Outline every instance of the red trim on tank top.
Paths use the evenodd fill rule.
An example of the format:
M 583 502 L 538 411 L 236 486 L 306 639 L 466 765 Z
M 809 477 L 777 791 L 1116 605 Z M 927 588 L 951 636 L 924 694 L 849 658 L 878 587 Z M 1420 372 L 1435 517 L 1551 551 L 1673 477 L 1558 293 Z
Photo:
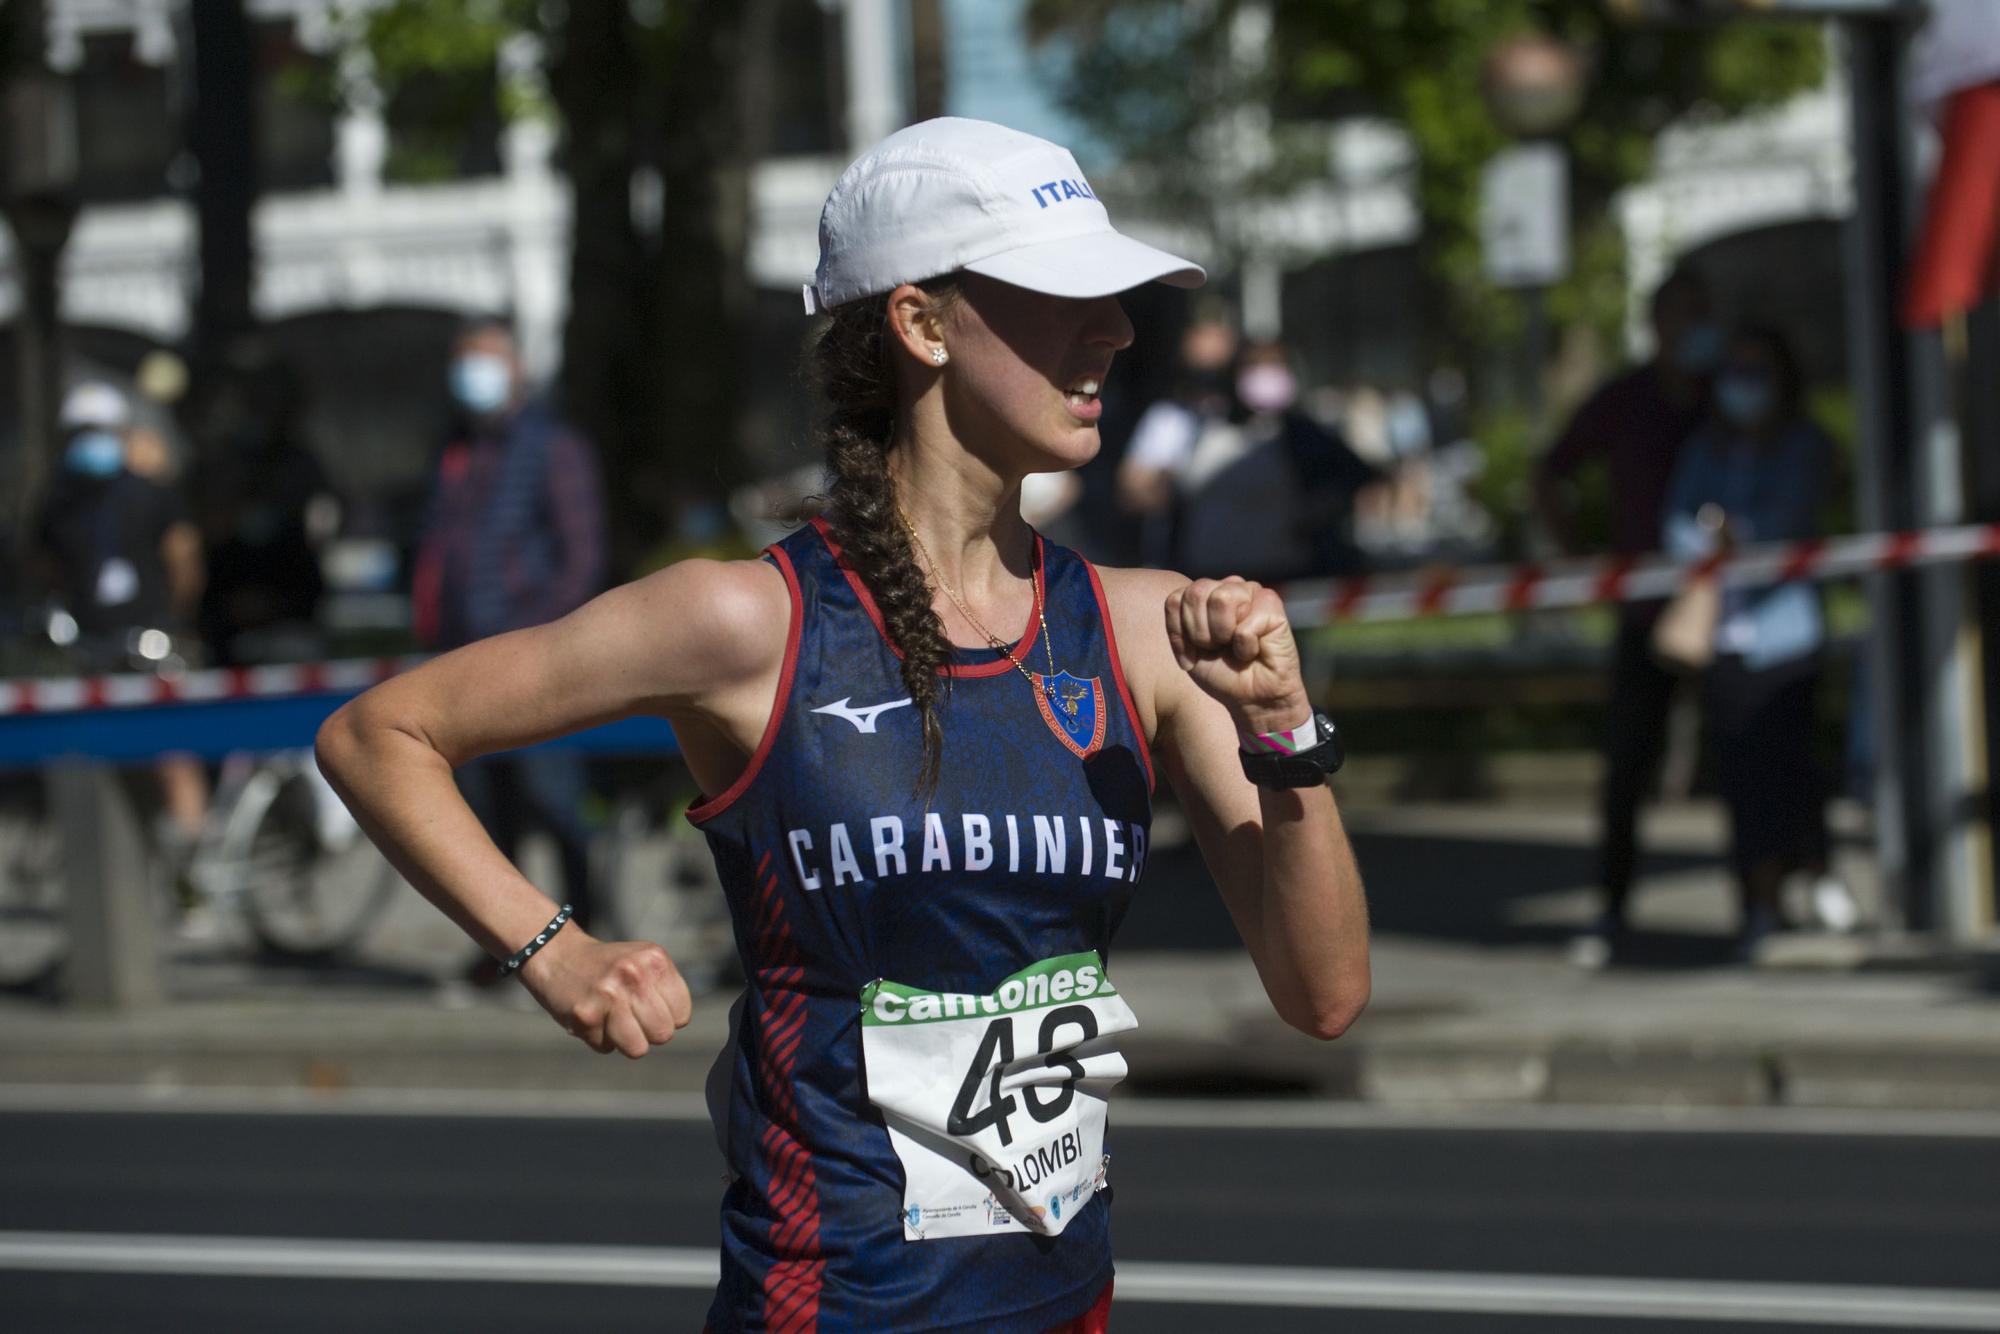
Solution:
M 786 709 L 795 673 L 803 625 L 803 599 L 795 570 L 786 552 L 777 545 L 766 548 L 786 581 L 791 607 L 784 659 L 772 709 L 758 747 L 740 775 L 725 791 L 715 798 L 700 797 L 687 811 L 687 818 L 697 825 L 721 813 L 742 796 L 760 771 L 776 740 Z
M 1108 1281 L 1090 1309 L 1074 1319 L 1047 1330 L 1043 1334 L 1108 1334 L 1109 1323 L 1114 1283 Z
M 761 1003 L 756 1022 L 758 1080 L 762 1088 L 768 1120 L 757 1144 L 765 1166 L 764 1196 L 773 1216 L 768 1236 L 770 1263 L 760 1282 L 763 1327 L 775 1334 L 811 1334 L 815 1331 L 826 1263 L 820 1235 L 820 1200 L 812 1155 L 802 1136 L 795 1090 L 795 1067 L 808 1016 L 802 957 L 785 919 L 786 901 L 780 890 L 772 852 L 767 848 L 757 862 L 755 877 L 758 889 L 754 907 L 758 960 L 750 978 Z
M 1149 793 L 1155 789 L 1156 783 L 1149 743 L 1127 682 L 1117 644 L 1112 617 L 1097 570 L 1088 560 L 1083 560 L 1100 614 L 1106 646 L 1117 691 L 1130 723 L 1148 779 Z
M 809 522 L 818 533 L 878 632 L 899 659 L 904 655 L 888 634 L 885 621 L 879 607 L 856 570 L 846 559 L 826 520 L 816 515 Z M 1042 540 L 1038 532 L 1035 536 L 1034 561 L 1035 593 L 1024 632 L 1013 647 L 1014 657 L 1024 660 L 1039 631 L 1037 608 L 1046 604 L 1046 587 Z M 1015 664 L 1004 655 L 993 662 L 982 664 L 949 664 L 939 669 L 940 674 L 958 678 L 980 678 L 1000 675 L 1015 669 Z

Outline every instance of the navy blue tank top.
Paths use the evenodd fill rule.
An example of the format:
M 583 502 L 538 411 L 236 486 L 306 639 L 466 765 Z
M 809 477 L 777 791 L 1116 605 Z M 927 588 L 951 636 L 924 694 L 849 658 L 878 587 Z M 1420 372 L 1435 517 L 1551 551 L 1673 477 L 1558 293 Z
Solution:
M 740 779 L 689 813 L 706 834 L 726 890 L 747 981 L 719 1067 L 718 1132 L 733 1176 L 722 1207 L 722 1278 L 709 1320 L 713 1334 L 758 1330 L 880 1334 L 922 1330 L 1039 1331 L 1085 1312 L 1110 1279 L 1109 1192 L 1098 1192 L 1056 1237 L 1021 1231 L 907 1242 L 902 1225 L 904 1172 L 865 1089 L 859 995 L 880 978 L 938 991 L 984 993 L 1029 963 L 1108 947 L 1136 887 L 1150 831 L 1151 759 L 1126 688 L 1098 573 L 1077 554 L 1036 538 L 1037 569 L 1059 687 L 1054 708 L 999 650 L 957 649 L 938 706 L 944 739 L 940 781 L 928 802 L 918 791 L 922 731 L 877 607 L 824 524 L 816 521 L 765 551 L 790 585 L 793 618 L 776 703 L 759 748 Z M 1049 673 L 1040 624 L 1030 623 L 1013 651 L 1033 672 Z M 1038 872 L 1036 816 L 1045 835 L 1060 821 L 1069 855 Z

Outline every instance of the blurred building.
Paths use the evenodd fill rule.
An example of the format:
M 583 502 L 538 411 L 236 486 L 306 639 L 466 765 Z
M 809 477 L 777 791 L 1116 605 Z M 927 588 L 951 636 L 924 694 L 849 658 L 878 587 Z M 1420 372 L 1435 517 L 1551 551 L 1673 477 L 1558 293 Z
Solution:
M 1844 82 L 1845 62 L 1832 60 L 1825 85 L 1768 111 L 1720 123 L 1672 129 L 1660 138 L 1654 177 L 1625 193 L 1620 208 L 1630 290 L 1628 337 L 1636 350 L 1649 339 L 1644 298 L 1682 258 L 1692 257 L 1710 281 L 1726 319 L 1776 322 L 1794 337 L 1808 382 L 1833 382 L 1845 378 L 1847 347 L 1840 227 L 1853 208 L 1853 154 L 1849 140 L 1849 94 Z
M 366 62 L 339 55 L 354 6 L 323 0 L 251 0 L 261 196 L 255 214 L 254 313 L 306 377 L 315 437 L 342 486 L 358 494 L 409 483 L 420 471 L 450 330 L 464 315 L 506 312 L 533 371 L 553 371 L 568 297 L 568 198 L 551 123 L 500 115 L 501 90 L 538 73 L 541 53 L 525 38 L 504 49 L 490 85 L 492 116 L 447 146 L 426 135 L 423 96 L 369 97 Z M 909 0 L 783 0 L 773 155 L 755 165 L 749 262 L 772 347 L 798 338 L 797 288 L 815 264 L 817 207 L 852 150 L 929 109 L 996 119 L 1074 143 L 1125 227 L 1213 263 L 1202 242 L 1120 195 L 1117 169 L 1058 107 L 1061 50 L 1029 47 L 1021 25 L 1026 0 L 930 0 L 930 23 L 942 29 L 925 76 Z M 84 208 L 66 256 L 62 305 L 76 348 L 96 364 L 128 370 L 149 347 L 180 342 L 190 329 L 198 243 L 177 83 L 188 76 L 187 0 L 48 0 L 50 61 L 77 76 Z M 1351 118 L 1327 124 L 1329 175 L 1228 221 L 1241 266 L 1215 275 L 1253 333 L 1286 335 L 1315 381 L 1409 387 L 1422 382 L 1413 243 L 1419 227 L 1410 145 L 1394 124 Z M 1835 262 L 1834 221 L 1850 207 L 1842 93 L 1831 87 L 1764 117 L 1666 136 L 1656 178 L 1630 194 L 1623 211 L 1636 296 L 1687 250 L 1712 250 L 1724 286 L 1796 317 L 1814 373 L 1836 371 L 1841 344 L 1837 284 L 1821 280 Z M 754 369 L 758 434 L 786 437 L 797 395 L 786 356 Z M 1249 5 L 1231 41 L 1256 60 L 1270 37 Z M 0 324 L 19 300 L 0 230 Z M 1782 246 L 1789 264 L 1760 261 L 1769 245 Z M 1134 318 L 1177 318 L 1167 307 Z
M 406 480 L 422 467 L 432 423 L 416 405 L 435 405 L 451 330 L 467 315 L 507 312 L 534 371 L 553 370 L 567 297 L 568 192 L 554 165 L 555 129 L 543 119 L 501 120 L 498 89 L 539 64 L 531 42 L 507 49 L 494 76 L 493 117 L 442 159 L 423 135 L 421 109 L 354 94 L 369 79 L 365 66 L 339 58 L 341 7 L 326 0 L 251 0 L 261 197 L 255 212 L 254 314 L 307 377 L 317 438 L 347 485 L 361 491 Z M 50 63 L 76 75 L 83 210 L 66 255 L 62 300 L 74 347 L 95 362 L 129 367 L 148 346 L 179 343 L 192 324 L 198 242 L 176 81 L 187 76 L 185 3 L 49 0 Z M 792 288 L 813 263 L 813 227 L 826 184 L 840 164 L 818 27 L 829 21 L 812 0 L 798 0 L 809 48 L 787 77 L 791 114 L 775 133 L 787 154 L 759 165 L 754 182 L 758 220 L 751 260 L 761 283 Z M 10 318 L 19 298 L 0 234 L 0 323 Z

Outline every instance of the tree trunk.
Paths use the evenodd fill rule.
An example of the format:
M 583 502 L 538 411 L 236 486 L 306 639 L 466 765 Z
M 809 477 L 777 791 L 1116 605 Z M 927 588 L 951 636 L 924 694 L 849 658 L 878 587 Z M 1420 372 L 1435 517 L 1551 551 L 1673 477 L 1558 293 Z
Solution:
M 60 315 L 60 263 L 76 211 L 74 123 L 67 90 L 44 66 L 45 9 L 40 0 L 0 0 L 0 110 L 4 110 L 9 138 L 0 157 L 0 196 L 11 238 L 21 306 L 13 324 L 18 421 L 16 455 L 7 471 L 9 502 L 0 513 L 0 536 L 10 524 L 15 538 L 27 541 L 60 444 L 57 421 L 64 357 Z M 0 541 L 0 563 L 20 569 L 5 543 Z
M 567 21 L 556 35 L 549 73 L 552 94 L 562 114 L 565 134 L 560 156 L 572 190 L 570 305 L 564 332 L 561 397 L 564 414 L 590 438 L 613 485 L 607 487 L 614 571 L 628 568 L 635 537 L 646 529 L 643 498 L 630 473 L 638 434 L 631 429 L 625 384 L 630 345 L 638 334 L 632 293 L 640 272 L 637 240 L 631 220 L 634 119 L 643 82 L 623 4 L 569 5 Z
M 913 69 L 911 118 L 915 122 L 945 115 L 947 81 L 946 28 L 942 0 L 908 0 Z
M 747 270 L 751 170 L 769 145 L 768 92 L 777 0 L 704 0 L 678 11 L 665 34 L 635 28 L 622 5 L 572 5 L 551 66 L 551 85 L 566 126 L 565 159 L 574 198 L 571 309 L 565 335 L 563 387 L 567 412 L 592 438 L 615 485 L 609 488 L 613 568 L 627 571 L 667 538 L 682 502 L 714 495 L 741 477 L 741 369 L 752 296 Z M 657 172 L 660 205 L 656 231 L 634 225 L 634 178 L 639 171 Z
M 252 211 L 257 194 L 256 131 L 252 34 L 243 0 L 204 0 L 191 6 L 194 78 L 186 142 L 199 170 L 193 196 L 198 223 L 200 284 L 194 312 L 192 348 L 198 366 L 212 366 L 230 339 L 251 327 L 254 262 Z

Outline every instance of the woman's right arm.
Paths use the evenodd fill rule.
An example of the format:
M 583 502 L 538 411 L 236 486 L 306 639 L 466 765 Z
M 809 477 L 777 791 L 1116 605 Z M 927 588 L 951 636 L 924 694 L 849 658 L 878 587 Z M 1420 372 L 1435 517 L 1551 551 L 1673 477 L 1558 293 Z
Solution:
M 702 738 L 702 769 L 741 765 L 754 753 L 774 701 L 789 622 L 789 594 L 781 574 L 763 561 L 687 561 L 607 593 L 559 620 L 453 650 L 344 704 L 320 729 L 316 749 L 322 769 L 368 833 L 408 881 L 493 956 L 504 959 L 546 926 L 557 908 L 502 855 L 458 793 L 452 770 L 471 759 L 634 715 L 657 715 Z M 564 1027 L 599 1051 L 620 1050 L 632 1058 L 669 1039 L 691 1014 L 687 988 L 663 949 L 644 942 L 600 942 L 572 922 L 521 969 L 522 982 Z M 705 787 L 734 773 L 696 773 Z

